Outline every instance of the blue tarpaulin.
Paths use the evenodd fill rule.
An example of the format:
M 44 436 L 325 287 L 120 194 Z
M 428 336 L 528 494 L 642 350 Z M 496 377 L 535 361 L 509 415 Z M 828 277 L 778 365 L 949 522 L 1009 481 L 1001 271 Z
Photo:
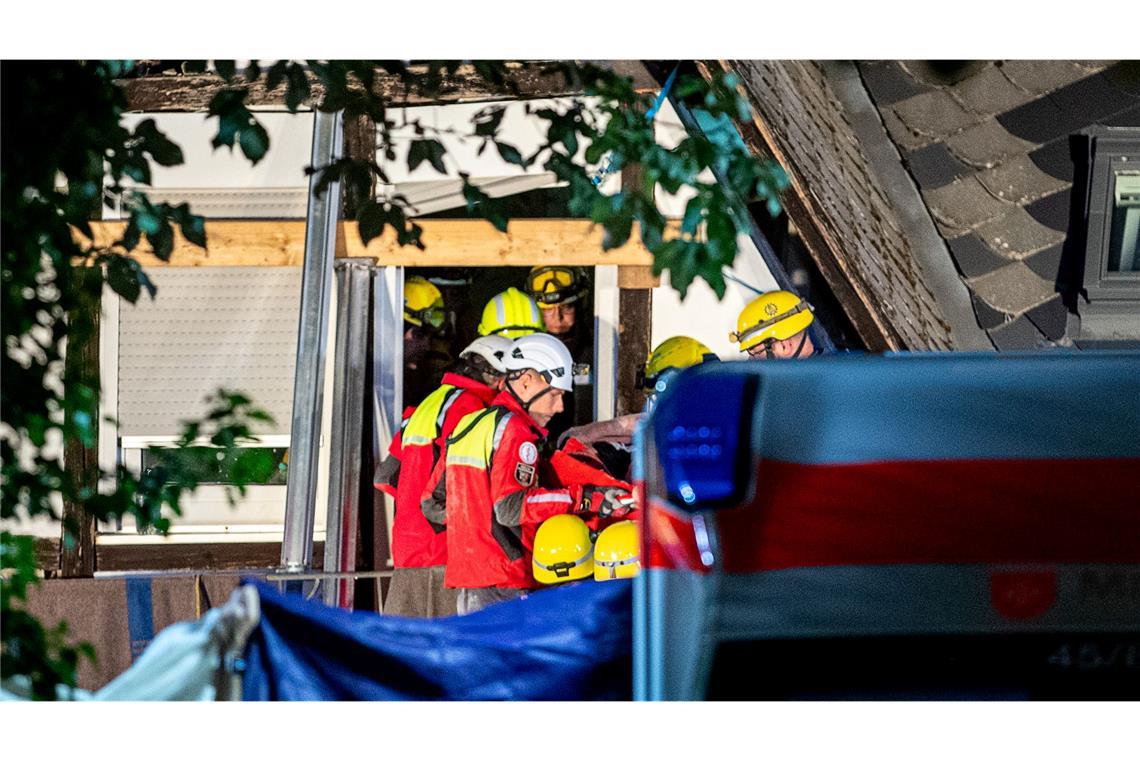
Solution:
M 249 581 L 259 590 L 262 619 L 247 648 L 243 695 L 245 701 L 282 700 L 610 700 L 631 698 L 631 585 L 630 581 L 590 582 L 546 589 L 524 599 L 498 603 L 469 616 L 424 620 L 341 610 L 279 592 L 267 584 Z

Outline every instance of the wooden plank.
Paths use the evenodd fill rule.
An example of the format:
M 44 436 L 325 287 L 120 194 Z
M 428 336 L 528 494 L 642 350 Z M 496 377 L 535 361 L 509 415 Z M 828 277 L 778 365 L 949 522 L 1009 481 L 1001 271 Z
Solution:
M 81 384 L 94 388 L 99 388 L 99 331 L 102 278 L 98 271 L 82 268 L 73 270 L 76 279 L 78 307 L 69 315 L 70 327 L 65 362 L 65 385 Z M 60 574 L 66 578 L 93 576 L 96 569 L 95 539 L 96 529 L 95 519 L 76 501 L 65 498 L 63 506 L 63 521 L 74 523 L 77 529 L 75 536 L 68 536 L 67 528 L 61 527 Z M 77 487 L 93 492 L 97 489 L 99 480 L 98 440 L 88 448 L 76 436 L 66 439 L 64 454 L 65 469 Z M 91 408 L 73 410 L 87 414 L 90 420 L 99 420 L 97 399 Z
M 253 568 L 274 569 L 280 564 L 280 542 L 250 542 L 245 543 L 189 544 L 142 544 L 134 545 L 112 544 L 101 544 L 96 547 L 99 571 L 179 570 L 225 570 Z M 320 568 L 323 561 L 324 541 L 316 541 L 313 547 L 313 567 Z
M 509 99 L 531 99 L 583 94 L 582 88 L 575 82 L 568 82 L 561 73 L 548 71 L 549 62 L 507 62 L 508 78 L 514 88 L 491 84 L 482 79 L 471 65 L 460 66 L 452 75 L 444 76 L 434 92 L 414 82 L 409 86 L 398 76 L 377 69 L 373 92 L 390 107 L 414 106 Z M 126 96 L 128 110 L 150 112 L 204 112 L 216 93 L 227 87 L 217 75 L 209 73 L 186 75 L 152 75 L 115 81 Z M 284 110 L 285 85 L 267 91 L 264 76 L 251 86 L 245 103 L 255 108 Z M 623 61 L 611 66 L 617 73 L 632 77 L 637 92 L 654 92 L 659 88 L 637 61 Z M 315 76 L 308 74 L 312 96 L 302 111 L 324 96 L 324 89 Z M 413 75 L 424 76 L 428 67 L 412 65 L 409 69 Z M 603 66 L 607 62 L 593 62 Z
M 822 214 L 810 192 L 804 187 L 787 156 L 783 154 L 771 131 L 754 108 L 752 121 L 735 121 L 747 146 L 755 155 L 776 160 L 786 170 L 791 186 L 780 199 L 785 210 L 798 229 L 806 248 L 869 351 L 901 350 L 905 348 L 901 339 L 872 304 L 870 297 L 844 255 L 843 250 L 820 219 Z M 727 60 L 712 62 L 698 61 L 697 66 L 703 77 L 711 81 L 714 67 L 727 72 L 733 69 Z M 748 89 L 741 83 L 737 88 L 742 96 L 749 98 Z
M 652 275 L 652 266 L 619 266 L 618 273 L 618 284 L 621 289 L 651 289 L 661 286 L 661 277 Z
M 641 243 L 636 226 L 627 245 L 607 252 L 602 250 L 603 229 L 584 219 L 520 219 L 512 221 L 506 234 L 500 233 L 484 220 L 422 219 L 424 251 L 408 246 L 399 246 L 391 229 L 365 247 L 360 240 L 356 222 L 341 222 L 343 234 L 338 236 L 338 256 L 368 257 L 385 266 L 529 266 L 539 262 L 578 266 L 612 265 L 649 267 L 653 256 Z M 169 262 L 159 261 L 145 241 L 136 251 L 136 257 L 145 266 L 301 266 L 304 252 L 304 221 L 255 220 L 227 221 L 206 221 L 208 251 L 188 243 L 176 231 L 174 251 Z M 120 238 L 126 222 L 92 222 L 96 248 L 108 247 Z M 673 235 L 679 233 L 679 222 L 670 222 L 668 229 Z M 75 238 L 85 245 L 86 239 L 76 230 Z
M 625 360 L 618 363 L 617 415 L 642 412 L 646 398 L 638 383 L 638 370 L 642 368 L 651 348 L 652 289 L 621 289 L 619 295 L 619 322 L 618 353 Z

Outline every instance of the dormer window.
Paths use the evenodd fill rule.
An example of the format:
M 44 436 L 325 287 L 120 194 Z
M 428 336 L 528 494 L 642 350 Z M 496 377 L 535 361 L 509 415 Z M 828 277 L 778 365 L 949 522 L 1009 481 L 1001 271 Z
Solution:
M 1140 128 L 1098 127 L 1088 133 L 1093 140 L 1087 229 L 1084 286 L 1091 302 L 1140 301 Z

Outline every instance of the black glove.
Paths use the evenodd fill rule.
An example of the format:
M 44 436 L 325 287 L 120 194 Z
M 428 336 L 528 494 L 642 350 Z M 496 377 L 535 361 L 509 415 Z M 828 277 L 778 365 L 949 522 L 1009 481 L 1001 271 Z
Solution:
M 637 507 L 633 495 L 627 490 L 615 487 L 588 486 L 583 490 L 584 500 L 590 510 L 594 511 L 599 517 L 608 518 L 612 516 L 623 517 Z

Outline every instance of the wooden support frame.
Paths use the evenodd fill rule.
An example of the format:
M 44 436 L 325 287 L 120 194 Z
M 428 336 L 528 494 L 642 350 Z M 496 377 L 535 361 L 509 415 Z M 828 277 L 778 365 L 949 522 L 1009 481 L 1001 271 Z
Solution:
M 627 244 L 607 252 L 602 249 L 603 228 L 585 219 L 520 219 L 511 221 L 507 233 L 500 233 L 484 220 L 429 219 L 420 221 L 426 251 L 398 244 L 391 229 L 364 247 L 355 222 L 341 222 L 342 234 L 338 235 L 337 257 L 368 257 L 381 266 L 529 266 L 536 262 L 576 266 L 610 266 L 651 267 L 653 256 L 641 243 L 636 225 Z M 300 266 L 303 259 L 305 221 L 246 220 L 240 221 L 206 221 L 208 250 L 190 244 L 176 232 L 174 250 L 168 263 L 157 259 L 147 243 L 140 244 L 134 255 L 144 267 L 183 266 Z M 99 248 L 109 247 L 122 236 L 126 222 L 93 222 L 94 245 Z M 677 235 L 679 222 L 669 222 L 667 229 Z M 75 231 L 76 239 L 84 244 L 87 239 Z

